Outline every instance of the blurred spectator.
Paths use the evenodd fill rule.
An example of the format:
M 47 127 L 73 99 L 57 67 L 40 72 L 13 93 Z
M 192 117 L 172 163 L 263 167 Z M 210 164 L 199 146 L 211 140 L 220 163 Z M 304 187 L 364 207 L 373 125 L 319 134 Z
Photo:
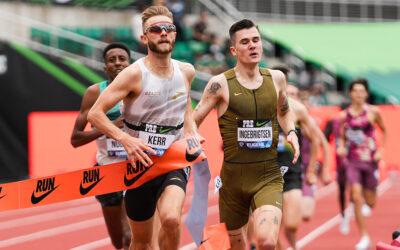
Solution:
M 307 90 L 311 88 L 312 88 L 316 81 L 316 73 L 314 68 L 311 64 L 307 63 L 306 64 L 305 71 L 302 71 L 299 76 L 299 88 L 302 90 Z
M 134 39 L 138 46 L 137 47 L 138 51 L 141 53 L 147 53 L 147 47 L 141 40 L 141 35 L 143 35 L 142 20 L 142 13 L 147 7 L 147 6 L 142 4 L 142 5 L 139 6 L 139 12 L 133 15 L 132 19 L 131 20 L 132 34 Z
M 101 40 L 104 42 L 110 44 L 108 43 L 113 43 L 115 40 L 114 36 L 112 36 L 114 35 L 108 32 L 107 32 L 102 36 Z
M 174 25 L 176 26 L 177 33 L 176 40 L 179 41 L 183 41 L 184 39 L 184 34 L 183 30 L 184 24 L 184 20 L 183 20 L 185 12 L 185 3 L 181 0 L 170 0 L 166 2 L 166 7 L 172 12 Z
M 204 10 L 200 13 L 199 19 L 195 24 L 193 28 L 193 36 L 194 40 L 200 41 L 203 42 L 210 42 L 210 35 L 207 29 L 208 23 L 209 14 L 208 11 Z
M 309 101 L 312 106 L 324 106 L 328 104 L 327 98 L 325 94 L 325 89 L 322 83 L 317 83 L 312 86 L 310 93 L 309 100 Z
M 225 58 L 224 54 L 222 53 L 223 47 L 222 43 L 218 36 L 214 35 L 216 34 L 211 34 L 210 37 L 210 41 L 211 43 L 209 47 L 209 52 L 219 61 L 223 61 Z

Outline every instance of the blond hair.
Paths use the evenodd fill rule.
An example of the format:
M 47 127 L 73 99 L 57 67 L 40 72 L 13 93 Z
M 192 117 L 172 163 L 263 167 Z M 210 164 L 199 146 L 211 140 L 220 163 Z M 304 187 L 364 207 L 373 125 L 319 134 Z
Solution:
M 159 16 L 157 15 L 165 16 L 169 17 L 172 21 L 173 19 L 173 15 L 166 7 L 162 6 L 151 6 L 143 11 L 142 14 L 142 27 L 144 31 L 144 25 L 148 19 L 154 16 Z

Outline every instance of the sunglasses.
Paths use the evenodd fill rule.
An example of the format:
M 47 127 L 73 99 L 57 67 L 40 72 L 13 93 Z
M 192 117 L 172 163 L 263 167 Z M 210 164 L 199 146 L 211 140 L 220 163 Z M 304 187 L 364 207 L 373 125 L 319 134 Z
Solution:
M 153 33 L 161 33 L 163 29 L 168 33 L 171 32 L 175 32 L 176 30 L 176 26 L 174 24 L 170 23 L 156 23 L 152 25 L 145 29 L 144 34 L 145 34 L 149 31 Z

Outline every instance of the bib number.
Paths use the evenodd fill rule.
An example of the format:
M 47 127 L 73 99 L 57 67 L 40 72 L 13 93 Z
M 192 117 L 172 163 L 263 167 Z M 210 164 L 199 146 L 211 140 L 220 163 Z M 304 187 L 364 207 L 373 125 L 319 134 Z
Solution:
M 348 140 L 354 143 L 361 144 L 364 142 L 365 135 L 361 129 L 347 129 L 346 132 L 346 136 Z
M 139 131 L 139 138 L 146 142 L 152 148 L 156 151 L 156 155 L 161 156 L 162 156 L 169 146 L 173 143 L 175 139 L 175 135 L 167 134 L 151 133 L 149 132 Z
M 122 144 L 115 140 L 107 137 L 106 140 L 107 149 L 107 153 L 109 157 L 127 157 L 127 154 Z
M 238 129 L 237 133 L 238 137 L 238 147 L 241 148 L 257 149 L 270 148 L 272 144 L 272 136 L 273 138 L 272 129 L 272 122 L 269 120 L 238 120 Z

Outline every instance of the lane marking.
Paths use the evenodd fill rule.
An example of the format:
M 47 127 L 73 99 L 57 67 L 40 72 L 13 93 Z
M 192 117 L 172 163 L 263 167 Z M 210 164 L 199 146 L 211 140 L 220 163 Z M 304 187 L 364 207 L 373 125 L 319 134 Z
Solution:
M 89 198 L 85 198 L 63 202 L 41 206 L 30 208 L 14 210 L 2 212 L 0 214 L 0 218 L 6 218 L 8 221 L 7 217 L 13 216 L 17 216 L 32 215 L 32 213 L 38 212 L 45 212 L 56 209 L 64 209 L 67 207 L 72 207 L 76 206 L 76 207 L 89 204 L 94 204 L 95 202 L 95 198 L 93 197 L 87 197 Z
M 33 233 L 15 237 L 5 240 L 0 241 L 0 247 L 7 247 L 20 244 L 31 241 L 39 240 L 45 238 L 58 235 L 67 233 L 101 225 L 104 225 L 104 219 L 102 216 L 97 218 L 83 221 L 77 223 L 73 223 L 68 225 L 61 226 L 44 230 Z
M 96 249 L 101 247 L 108 246 L 112 244 L 110 238 L 108 237 L 106 238 L 105 238 L 92 242 L 82 245 L 69 249 L 72 250 L 89 250 Z
M 305 236 L 299 240 L 297 242 L 297 246 L 300 250 L 302 248 L 315 239 L 328 231 L 340 223 L 341 219 L 341 214 L 339 213 L 315 229 Z M 380 196 L 390 188 L 393 184 L 393 183 L 389 178 L 384 181 L 378 186 L 377 195 Z M 349 213 L 348 208 L 345 211 L 345 213 Z M 285 250 L 293 249 L 290 247 Z
M 68 209 L 51 212 L 47 212 L 37 215 L 29 216 L 11 220 L 0 222 L 0 231 L 18 227 L 23 227 L 34 224 L 39 223 L 47 222 L 55 220 L 59 220 L 59 218 L 65 218 L 72 217 L 78 215 L 91 214 L 94 212 L 99 211 L 101 214 L 101 208 L 99 204 L 92 204 L 90 205 L 82 206 Z

